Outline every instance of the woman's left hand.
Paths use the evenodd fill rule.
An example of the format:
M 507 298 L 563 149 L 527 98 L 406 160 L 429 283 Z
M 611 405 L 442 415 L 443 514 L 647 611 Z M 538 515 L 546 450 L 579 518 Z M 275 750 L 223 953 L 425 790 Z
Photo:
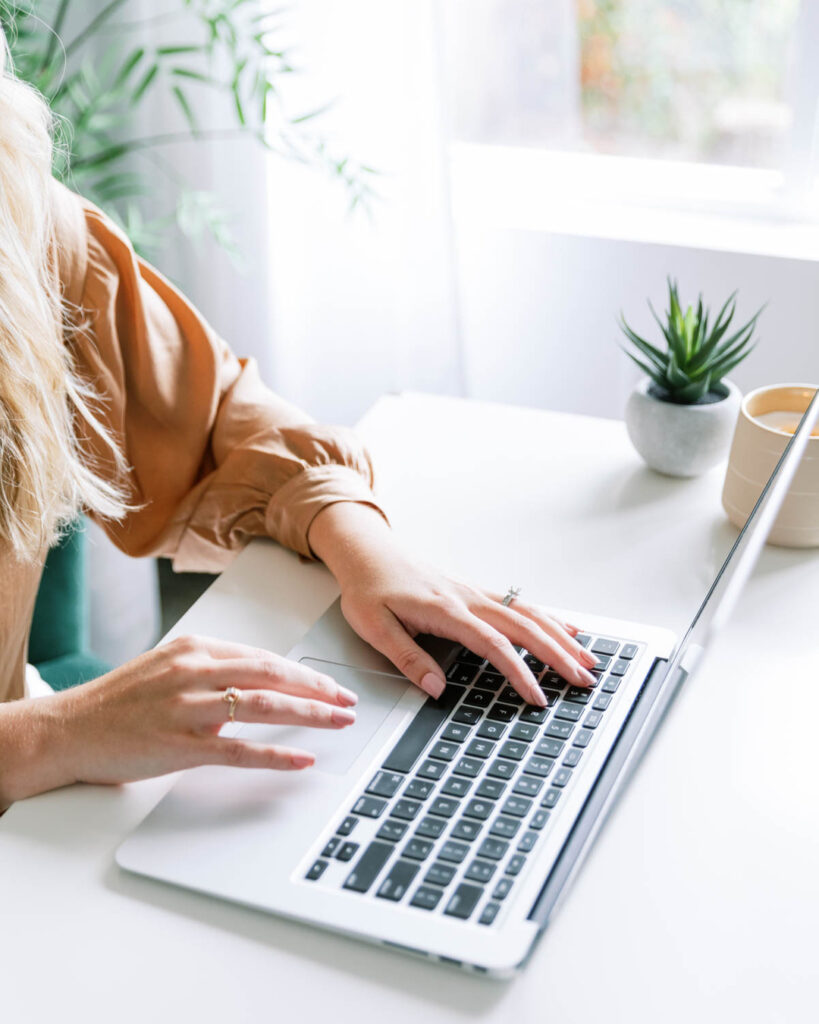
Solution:
M 435 699 L 443 693 L 446 677 L 437 662 L 413 640 L 419 632 L 455 640 L 488 660 L 528 703 L 543 706 L 547 703 L 539 686 L 514 646 L 524 647 L 570 682 L 582 686 L 594 685 L 595 679 L 588 670 L 597 660 L 573 639 L 578 628 L 549 616 L 542 608 L 517 599 L 505 608 L 500 597 L 439 572 L 407 553 L 377 511 L 360 503 L 342 502 L 324 508 L 311 523 L 309 545 L 331 570 L 341 586 L 341 606 L 346 619 L 361 637 L 386 656 L 408 678 Z

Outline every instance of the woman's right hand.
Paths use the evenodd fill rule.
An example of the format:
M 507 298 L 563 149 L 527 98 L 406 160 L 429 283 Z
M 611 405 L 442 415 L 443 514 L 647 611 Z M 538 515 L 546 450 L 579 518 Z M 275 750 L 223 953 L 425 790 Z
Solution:
M 315 757 L 306 751 L 218 735 L 230 716 L 223 692 L 232 685 L 241 692 L 235 711 L 235 721 L 339 729 L 354 723 L 356 696 L 328 676 L 263 650 L 209 638 L 182 637 L 152 650 L 95 680 L 59 694 L 26 702 L 41 721 L 51 721 L 47 754 L 49 780 L 22 795 L 71 782 L 118 783 L 156 776 L 180 769 L 209 764 L 285 770 L 300 770 L 314 764 Z

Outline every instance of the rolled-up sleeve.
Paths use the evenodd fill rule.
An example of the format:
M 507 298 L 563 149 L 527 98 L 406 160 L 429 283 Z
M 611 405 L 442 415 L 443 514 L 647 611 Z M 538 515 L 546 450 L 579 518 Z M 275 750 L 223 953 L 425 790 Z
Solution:
M 327 505 L 342 501 L 363 502 L 384 514 L 373 494 L 373 467 L 366 451 L 351 429 L 318 425 L 301 410 L 272 393 L 260 380 L 254 361 L 237 358 L 196 309 L 168 280 L 135 254 L 124 233 L 92 204 L 83 203 L 87 251 L 81 302 L 86 325 L 72 334 L 70 343 L 80 375 L 89 379 L 100 397 L 98 415 L 122 449 L 129 468 L 124 481 L 130 509 L 121 521 L 101 524 L 117 546 L 131 555 L 169 555 L 179 571 L 219 571 L 232 558 L 230 553 L 254 536 L 268 535 L 306 557 L 313 557 L 306 538 L 313 518 Z M 114 460 L 100 433 L 88 424 L 78 426 L 82 444 L 97 466 L 114 477 Z

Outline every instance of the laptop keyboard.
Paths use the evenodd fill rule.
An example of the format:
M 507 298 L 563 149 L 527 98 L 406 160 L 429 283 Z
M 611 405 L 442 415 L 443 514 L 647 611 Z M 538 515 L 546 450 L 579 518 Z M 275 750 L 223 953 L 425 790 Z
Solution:
M 377 898 L 414 908 L 420 913 L 441 913 L 451 918 L 491 926 L 526 867 L 528 856 L 541 840 L 558 805 L 573 782 L 573 771 L 585 756 L 641 645 L 582 633 L 576 639 L 597 655 L 596 686 L 588 689 L 569 685 L 534 656 L 521 651 L 549 701 L 546 709 L 526 704 L 503 676 L 479 656 L 462 647 L 447 672 L 448 684 L 440 700 L 427 700 L 342 820 L 304 877 L 356 894 L 374 893 Z

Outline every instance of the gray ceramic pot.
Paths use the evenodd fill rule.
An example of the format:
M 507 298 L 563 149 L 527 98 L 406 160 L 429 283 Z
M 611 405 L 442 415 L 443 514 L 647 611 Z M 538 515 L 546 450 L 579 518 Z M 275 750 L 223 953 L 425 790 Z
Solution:
M 650 467 L 664 474 L 681 477 L 693 477 L 703 473 L 727 457 L 741 402 L 741 394 L 735 385 L 726 379 L 721 382 L 728 388 L 728 395 L 720 401 L 707 404 L 681 405 L 662 401 L 649 394 L 650 379 L 645 378 L 635 388 L 628 400 L 625 413 L 626 426 L 633 445 Z

